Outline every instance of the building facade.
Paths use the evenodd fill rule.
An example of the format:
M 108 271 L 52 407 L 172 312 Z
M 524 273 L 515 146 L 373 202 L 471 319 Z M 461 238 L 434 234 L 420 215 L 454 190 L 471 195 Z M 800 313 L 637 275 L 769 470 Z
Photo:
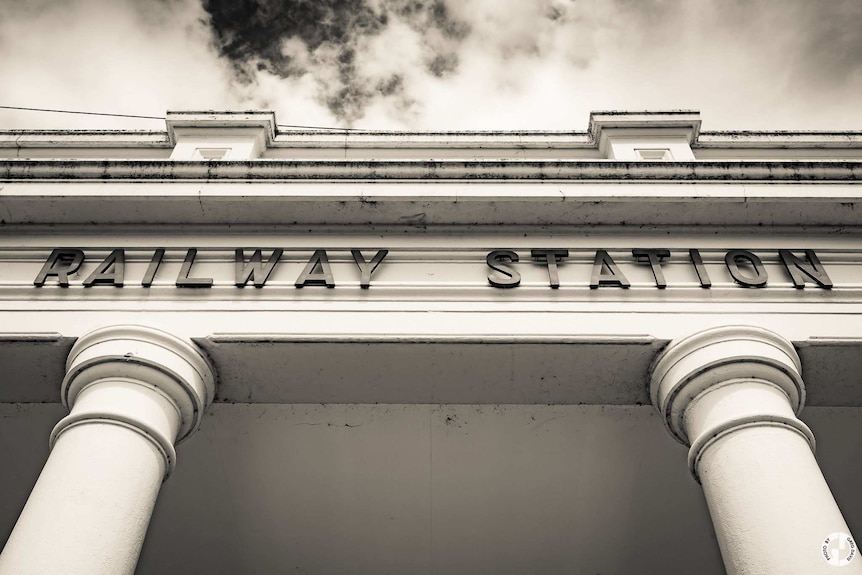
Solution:
M 0 367 L 0 487 L 0 573 L 141 574 L 218 573 L 561 573 L 766 574 L 862 573 L 853 538 L 862 521 L 860 426 L 862 422 L 862 133 L 702 132 L 697 111 L 593 113 L 587 132 L 445 132 L 433 133 L 280 131 L 272 112 L 168 112 L 165 132 L 23 131 L 0 132 Z

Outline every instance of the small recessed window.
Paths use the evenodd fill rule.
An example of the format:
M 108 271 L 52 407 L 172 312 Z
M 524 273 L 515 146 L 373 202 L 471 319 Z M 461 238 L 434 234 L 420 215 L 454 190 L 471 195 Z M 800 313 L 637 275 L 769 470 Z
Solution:
M 215 160 L 220 160 L 224 158 L 230 150 L 230 148 L 197 148 L 192 159 Z
M 648 161 L 669 161 L 673 159 L 670 150 L 666 148 L 659 149 L 634 149 L 638 159 Z

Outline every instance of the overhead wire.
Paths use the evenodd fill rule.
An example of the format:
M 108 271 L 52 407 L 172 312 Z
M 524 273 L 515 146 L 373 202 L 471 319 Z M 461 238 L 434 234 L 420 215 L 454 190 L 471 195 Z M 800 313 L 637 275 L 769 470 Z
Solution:
M 0 109 L 19 110 L 41 112 L 60 113 L 86 115 L 103 116 L 120 117 L 141 119 L 164 120 L 163 117 L 137 115 L 95 112 L 66 110 L 50 109 L 10 106 L 0 105 Z
M 141 115 L 112 113 L 71 110 L 52 109 L 12 106 L 0 105 L 0 109 L 53 113 L 58 113 L 84 115 L 114 117 L 154 120 L 160 120 L 165 121 L 164 117 Z M 300 125 L 294 125 L 278 124 L 277 128 L 298 129 L 309 129 L 331 131 L 358 131 L 357 129 L 349 128 Z

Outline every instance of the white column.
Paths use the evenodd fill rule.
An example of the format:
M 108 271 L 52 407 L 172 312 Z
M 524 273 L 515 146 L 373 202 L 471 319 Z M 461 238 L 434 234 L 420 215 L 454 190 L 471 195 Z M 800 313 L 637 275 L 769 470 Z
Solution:
M 689 468 L 703 488 L 728 575 L 815 575 L 819 573 L 862 574 L 862 560 L 857 553 L 848 528 L 814 457 L 815 440 L 809 428 L 796 417 L 803 406 L 805 392 L 799 359 L 791 343 L 775 333 L 749 326 L 731 326 L 707 330 L 673 342 L 658 358 L 652 370 L 651 400 L 662 414 L 669 432 L 679 441 L 689 446 Z
M 0 557 L 0 575 L 118 575 L 133 574 L 160 486 L 176 464 L 174 445 L 194 432 L 214 394 L 214 372 L 206 359 L 192 343 L 154 329 L 136 326 L 115 326 L 100 329 L 80 338 L 71 350 L 62 387 L 62 401 L 71 412 L 55 426 L 50 438 L 52 452 Z

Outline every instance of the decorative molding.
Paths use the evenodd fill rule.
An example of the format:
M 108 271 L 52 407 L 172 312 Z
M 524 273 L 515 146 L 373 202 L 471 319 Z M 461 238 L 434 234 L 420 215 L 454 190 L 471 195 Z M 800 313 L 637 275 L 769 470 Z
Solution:
M 640 181 L 697 182 L 862 182 L 862 160 L 788 161 L 683 161 L 661 162 L 578 160 L 392 160 L 292 160 L 236 161 L 87 160 L 22 159 L 0 159 L 0 180 L 17 181 L 61 180 L 125 180 L 142 182 L 194 180 L 278 181 L 305 180 L 329 181 L 348 180 L 368 181 L 407 180 L 445 181 L 450 180 L 505 181 L 510 180 L 635 182 Z
M 671 342 L 657 358 L 651 370 L 650 396 L 653 404 L 663 416 L 667 429 L 680 443 L 691 445 L 696 438 L 688 437 L 684 423 L 687 411 L 691 403 L 714 387 L 736 380 L 755 380 L 768 382 L 784 391 L 794 413 L 800 412 L 805 402 L 805 388 L 801 375 L 801 362 L 792 344 L 780 335 L 762 328 L 751 326 L 723 326 L 699 332 Z
M 70 351 L 66 364 L 66 374 L 61 387 L 61 400 L 71 413 L 57 424 L 51 436 L 52 445 L 63 431 L 73 426 L 90 422 L 107 421 L 134 428 L 155 443 L 166 459 L 168 473 L 176 461 L 173 446 L 190 436 L 199 426 L 205 409 L 213 400 L 215 393 L 215 372 L 208 360 L 191 342 L 154 328 L 132 325 L 117 325 L 97 329 L 79 338 Z M 84 406 L 75 407 L 86 392 L 89 399 Z M 92 394 L 86 391 L 91 388 L 96 389 Z M 172 417 L 177 421 L 171 425 Z

